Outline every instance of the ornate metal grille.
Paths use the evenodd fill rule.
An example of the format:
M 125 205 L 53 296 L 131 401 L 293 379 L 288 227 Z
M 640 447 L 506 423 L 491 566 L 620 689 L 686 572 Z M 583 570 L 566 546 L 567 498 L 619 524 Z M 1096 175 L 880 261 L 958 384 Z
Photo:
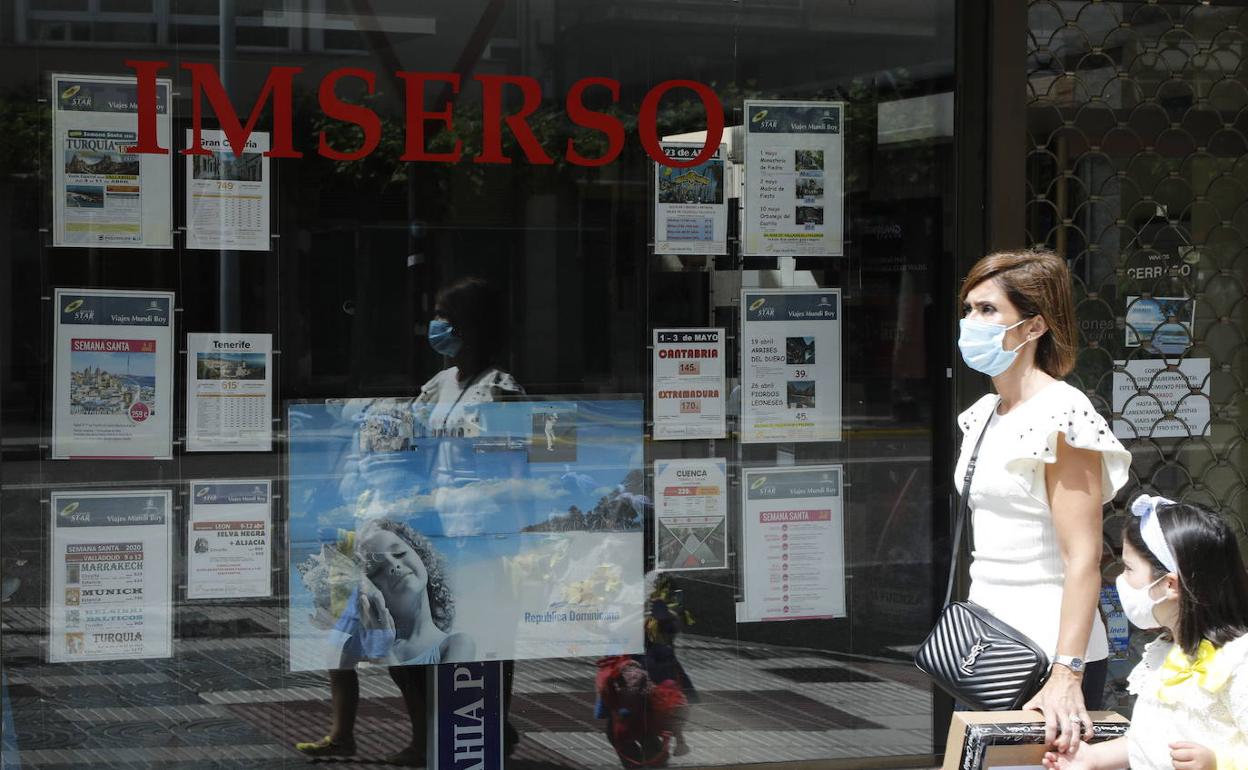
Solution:
M 1127 502 L 1142 491 L 1198 503 L 1234 516 L 1242 533 L 1248 520 L 1248 300 L 1248 69 L 1248 10 L 1242 2 L 1122 2 L 1031 0 L 1028 7 L 1027 232 L 1032 244 L 1047 245 L 1068 259 L 1075 273 L 1081 350 L 1072 382 L 1086 391 L 1134 456 L 1131 481 L 1119 496 L 1105 527 L 1116 542 Z

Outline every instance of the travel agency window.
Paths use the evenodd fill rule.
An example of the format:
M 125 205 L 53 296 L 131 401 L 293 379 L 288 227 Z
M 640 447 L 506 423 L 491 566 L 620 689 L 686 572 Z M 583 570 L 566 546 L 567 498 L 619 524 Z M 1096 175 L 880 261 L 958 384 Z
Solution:
M 913 766 L 934 753 L 933 692 L 909 658 L 932 622 L 940 553 L 950 412 L 946 372 L 952 334 L 954 3 L 665 0 L 15 0 L 3 6 L 0 170 L 3 300 L 0 304 L 3 741 L 5 764 L 287 765 L 312 757 L 467 766 L 602 768 L 666 757 L 671 766 L 734 766 L 765 762 Z

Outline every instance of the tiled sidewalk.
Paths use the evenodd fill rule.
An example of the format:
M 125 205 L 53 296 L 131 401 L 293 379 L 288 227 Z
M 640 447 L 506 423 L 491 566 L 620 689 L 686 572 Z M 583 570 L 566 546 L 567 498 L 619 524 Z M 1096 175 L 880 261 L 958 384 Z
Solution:
M 304 767 L 306 761 L 290 747 L 296 741 L 320 737 L 330 723 L 329 690 L 324 675 L 286 672 L 277 612 L 216 608 L 205 611 L 216 621 L 241 620 L 268 633 L 231 639 L 180 639 L 175 659 L 52 666 L 41 662 L 38 631 L 43 620 L 33 611 L 5 611 L 5 655 L 18 751 L 6 753 L 4 766 L 41 767 L 99 766 L 181 768 L 220 767 Z M 699 766 L 926 753 L 931 750 L 930 697 L 924 683 L 905 662 L 848 662 L 823 653 L 691 636 L 681 638 L 680 658 L 700 692 L 685 732 L 692 752 L 672 761 L 671 766 Z M 593 714 L 594 661 L 587 659 L 558 659 L 518 663 L 512 719 L 524 737 L 509 765 L 513 770 L 615 768 L 621 767 Z M 369 766 L 405 745 L 409 727 L 397 691 L 382 668 L 361 670 L 362 703 L 357 728 L 358 760 L 326 762 L 334 769 Z

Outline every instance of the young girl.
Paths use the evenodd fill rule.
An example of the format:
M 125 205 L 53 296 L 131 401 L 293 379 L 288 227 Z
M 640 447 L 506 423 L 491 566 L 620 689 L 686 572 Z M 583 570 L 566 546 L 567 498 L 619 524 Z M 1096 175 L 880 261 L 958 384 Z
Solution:
M 1129 677 L 1129 691 L 1137 696 L 1128 737 L 1099 744 L 1080 744 L 1073 754 L 1046 753 L 1043 765 L 1051 770 L 1248 770 L 1248 577 L 1235 534 L 1221 517 L 1197 507 L 1143 495 L 1132 504 L 1133 518 L 1124 529 L 1122 560 L 1126 568 L 1116 583 L 1127 619 L 1142 629 L 1165 628 L 1164 633 L 1145 648 L 1142 660 Z

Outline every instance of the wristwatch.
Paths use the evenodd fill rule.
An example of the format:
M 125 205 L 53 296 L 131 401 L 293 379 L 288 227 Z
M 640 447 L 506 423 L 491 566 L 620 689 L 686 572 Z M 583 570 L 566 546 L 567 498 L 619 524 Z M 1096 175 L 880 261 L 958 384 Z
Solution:
M 1083 673 L 1085 669 L 1085 661 L 1080 657 L 1061 655 L 1054 655 L 1053 664 L 1065 666 L 1074 673 L 1079 674 Z

